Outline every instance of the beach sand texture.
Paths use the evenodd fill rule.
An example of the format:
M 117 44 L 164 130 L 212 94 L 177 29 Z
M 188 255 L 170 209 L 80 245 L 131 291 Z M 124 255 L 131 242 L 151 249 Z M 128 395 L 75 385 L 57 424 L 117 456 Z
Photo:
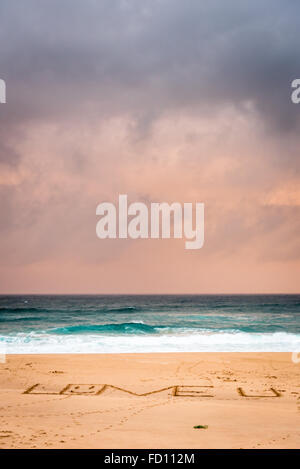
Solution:
M 292 362 L 290 353 L 166 353 L 162 354 L 32 355 L 7 355 L 5 363 L 0 363 L 0 448 L 300 448 L 300 365 Z M 209 427 L 196 429 L 197 424 Z

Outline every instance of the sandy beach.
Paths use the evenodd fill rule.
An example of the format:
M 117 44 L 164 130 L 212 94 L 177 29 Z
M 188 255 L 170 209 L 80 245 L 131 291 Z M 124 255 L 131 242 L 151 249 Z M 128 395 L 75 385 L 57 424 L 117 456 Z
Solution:
M 300 364 L 293 364 L 290 353 L 169 353 L 165 354 L 29 355 L 7 355 L 5 363 L 0 364 L 0 389 L 1 405 L 0 448 L 300 448 Z M 197 425 L 208 427 L 195 429 Z

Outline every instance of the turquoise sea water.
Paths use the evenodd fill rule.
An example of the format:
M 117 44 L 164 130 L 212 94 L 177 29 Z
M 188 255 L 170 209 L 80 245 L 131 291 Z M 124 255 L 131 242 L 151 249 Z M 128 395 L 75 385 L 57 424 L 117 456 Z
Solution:
M 89 296 L 62 296 L 28 295 L 26 296 L 0 296 L 0 348 L 7 353 L 100 353 L 143 352 L 208 351 L 300 351 L 300 295 L 189 295 Z

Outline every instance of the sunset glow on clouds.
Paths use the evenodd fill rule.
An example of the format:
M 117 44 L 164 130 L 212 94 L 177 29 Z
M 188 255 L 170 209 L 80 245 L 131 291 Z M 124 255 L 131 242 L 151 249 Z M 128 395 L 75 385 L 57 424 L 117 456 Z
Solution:
M 0 194 L 1 200 L 0 287 L 2 293 L 165 293 L 298 292 L 300 268 L 299 107 L 290 102 L 290 83 L 300 69 L 300 61 L 297 46 L 300 7 L 294 2 L 253 2 L 245 8 L 237 1 L 230 1 L 216 11 L 214 0 L 206 7 L 195 1 L 188 6 L 179 1 L 67 1 L 39 2 L 30 0 L 16 12 L 8 1 L 2 1 L 0 8 L 1 39 L 0 74 L 6 80 L 8 92 L 7 103 L 0 106 Z M 119 194 L 127 194 L 131 202 L 205 202 L 205 245 L 200 251 L 184 251 L 183 240 L 99 240 L 95 235 L 97 205 L 105 200 L 116 203 Z

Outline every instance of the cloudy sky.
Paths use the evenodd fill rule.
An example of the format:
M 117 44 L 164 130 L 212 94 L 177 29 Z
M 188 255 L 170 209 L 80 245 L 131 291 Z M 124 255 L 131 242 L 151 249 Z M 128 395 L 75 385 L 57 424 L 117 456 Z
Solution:
M 151 0 L 0 0 L 0 77 L 7 82 L 7 104 L 0 104 L 0 293 L 129 293 L 299 292 L 300 256 L 300 191 L 299 186 L 300 106 L 291 102 L 291 81 L 300 77 L 300 3 L 295 0 L 211 1 Z M 182 240 L 99 240 L 96 236 L 96 206 L 103 201 L 116 202 L 119 193 L 126 193 L 131 201 L 156 202 L 205 202 L 205 245 L 200 251 L 186 251 Z

